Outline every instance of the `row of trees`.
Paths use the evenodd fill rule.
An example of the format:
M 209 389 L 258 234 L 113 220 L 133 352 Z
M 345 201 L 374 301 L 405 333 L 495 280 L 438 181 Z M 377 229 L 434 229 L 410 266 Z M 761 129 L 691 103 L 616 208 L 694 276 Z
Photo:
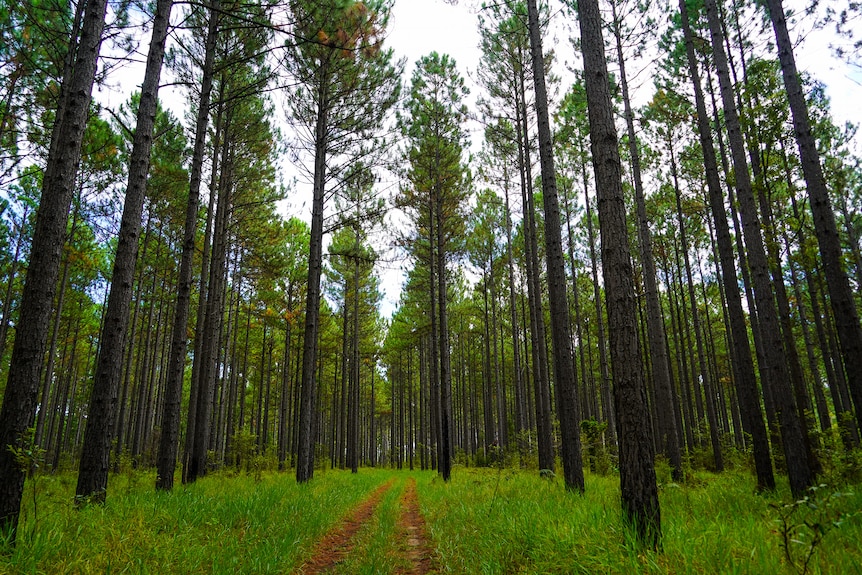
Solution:
M 0 345 L 5 391 L 0 424 L 0 522 L 14 536 L 26 472 L 43 459 L 51 468 L 78 466 L 78 500 L 105 500 L 109 471 L 127 463 L 157 469 L 157 487 L 172 489 L 178 461 L 186 482 L 222 466 L 295 468 L 297 481 L 311 480 L 316 466 L 406 465 L 436 468 L 448 481 L 454 463 L 479 464 L 508 458 L 552 473 L 560 457 L 567 489 L 585 490 L 581 446 L 593 471 L 607 471 L 609 454 L 620 471 L 623 508 L 645 544 L 656 547 L 661 533 L 653 455 L 666 455 L 675 480 L 683 480 L 685 461 L 721 472 L 731 451 L 752 452 L 759 488 L 772 489 L 776 462 L 798 496 L 821 474 L 823 445 L 836 432 L 847 450 L 859 448 L 860 292 L 859 166 L 848 147 L 853 129 L 833 126 L 821 88 L 800 85 L 780 5 L 682 3 L 666 26 L 655 22 L 656 6 L 566 2 L 564 13 L 579 21 L 583 70 L 558 103 L 549 102 L 554 56 L 542 50 L 543 27 L 552 12 L 533 1 L 495 3 L 478 9 L 482 54 L 477 117 L 485 128 L 480 154 L 468 153 L 466 85 L 452 57 L 434 52 L 418 61 L 400 106 L 402 65 L 383 44 L 391 3 L 343 1 L 238 4 L 220 0 L 188 9 L 172 41 L 170 68 L 188 90 L 188 132 L 156 104 L 172 4 L 161 0 L 150 15 L 126 14 L 100 0 L 79 3 L 12 6 L 1 15 L 12 40 L 3 49 L 2 176 L 6 193 L 3 217 L 3 304 Z M 107 120 L 91 102 L 92 86 L 105 69 L 100 44 L 124 39 L 122 26 L 144 16 L 152 33 L 142 91 Z M 278 216 L 276 203 L 290 193 L 276 181 L 282 117 L 290 126 L 289 153 L 313 191 L 310 225 Z M 388 322 L 379 316 L 381 235 L 410 263 L 399 307 Z M 629 69 L 638 65 L 647 38 L 660 38 L 652 94 L 646 106 L 635 108 Z M 400 187 L 390 198 L 380 176 L 393 159 Z M 774 38 L 780 58 L 753 46 Z M 776 35 L 751 26 L 769 15 Z
M 570 4 L 579 21 L 584 72 L 558 105 L 553 152 L 542 119 L 544 60 L 534 33 L 542 19 L 529 2 L 486 5 L 479 11 L 483 58 L 478 74 L 485 93 L 479 103 L 485 134 L 473 199 L 439 197 L 411 182 L 410 193 L 421 190 L 426 207 L 411 210 L 415 267 L 384 347 L 393 387 L 399 455 L 412 462 L 415 449 L 431 440 L 445 477 L 444 433 L 450 432 L 465 461 L 489 461 L 499 448 L 552 471 L 559 454 L 568 489 L 583 490 L 580 438 L 589 442 L 590 465 L 597 465 L 596 442 L 614 451 L 621 475 L 623 507 L 644 542 L 657 547 L 661 531 L 652 454 L 665 454 L 678 481 L 687 459 L 721 472 L 728 449 L 751 450 L 759 488 L 774 489 L 774 461 L 787 473 L 793 494 L 800 496 L 822 470 L 823 443 L 835 428 L 846 450 L 858 447 L 858 406 L 852 393 L 860 291 L 843 272 L 830 277 L 825 260 L 836 257 L 834 269 L 855 270 L 858 250 L 858 208 L 840 209 L 858 202 L 858 191 L 844 182 L 858 179 L 858 162 L 846 153 L 854 129 L 833 126 L 821 88 L 804 96 L 794 67 L 781 7 L 720 6 L 709 1 L 703 6 L 681 4 L 659 41 L 661 51 L 652 99 L 639 110 L 634 109 L 626 68 L 657 29 L 650 7 L 637 7 L 641 20 L 621 17 L 634 9 L 612 1 L 606 20 L 591 1 Z M 454 281 L 447 316 L 434 298 L 433 273 L 464 279 L 456 267 L 466 259 L 472 264 L 473 286 Z M 434 206 L 456 216 L 444 253 L 450 263 L 435 272 L 434 247 Z M 748 21 L 770 16 L 782 58 L 751 48 L 766 32 L 745 32 Z M 428 431 L 419 399 L 426 385 L 431 395 L 442 385 L 441 406 L 454 412 L 452 428 L 432 412 Z M 437 325 L 451 324 L 449 368 L 436 355 Z M 622 111 L 623 147 L 618 143 L 614 109 Z M 472 224 L 463 235 L 459 210 L 470 209 Z M 814 154 L 810 173 L 801 172 L 803 154 Z M 426 153 L 421 160 L 441 167 L 440 154 Z M 838 207 L 815 216 L 815 203 Z M 438 100 L 453 107 L 459 100 L 440 93 Z M 538 151 L 540 179 L 533 170 Z

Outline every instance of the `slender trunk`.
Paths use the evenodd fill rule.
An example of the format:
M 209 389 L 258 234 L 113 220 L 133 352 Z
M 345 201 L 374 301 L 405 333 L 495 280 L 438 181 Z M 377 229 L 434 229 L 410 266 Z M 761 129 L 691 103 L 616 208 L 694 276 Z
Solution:
M 335 450 L 333 454 L 333 463 L 338 465 L 339 469 L 344 469 L 346 464 L 346 454 L 345 439 L 347 432 L 347 422 L 348 370 L 349 366 L 348 361 L 350 355 L 348 351 L 349 339 L 349 300 L 348 295 L 349 285 L 345 278 L 344 289 L 344 295 L 342 305 L 342 346 L 340 366 L 341 370 L 341 378 L 340 393 L 337 385 L 334 386 L 333 393 L 333 425 L 336 429 Z M 338 370 L 336 367 L 335 373 L 337 381 Z M 339 364 L 337 354 L 335 364 Z
M 555 470 L 555 461 L 549 395 L 548 364 L 544 318 L 537 260 L 538 256 L 533 199 L 529 133 L 528 126 L 524 76 L 522 71 L 519 77 L 521 103 L 517 106 L 516 121 L 518 128 L 519 160 L 525 233 L 525 254 L 527 270 L 527 293 L 530 312 L 530 338 L 533 359 L 532 366 L 534 385 L 536 426 L 539 464 L 540 469 Z
M 40 396 L 41 400 L 36 420 L 34 443 L 43 447 L 42 440 L 46 413 L 52 410 L 51 403 L 48 399 L 50 390 L 54 377 L 54 367 L 56 356 L 56 349 L 62 316 L 69 274 L 69 255 L 67 255 L 63 262 L 54 315 L 54 321 L 47 352 L 47 360 L 44 370 L 42 389 Z M 77 207 L 72 215 L 72 232 L 69 236 L 70 240 L 73 236 L 77 221 Z
M 608 443 L 615 446 L 617 442 L 616 429 L 616 418 L 614 412 L 610 389 L 611 382 L 607 354 L 607 343 L 598 276 L 598 258 L 596 252 L 596 241 L 593 224 L 592 210 L 588 190 L 586 165 L 584 161 L 582 168 L 583 189 L 584 193 L 589 247 L 591 264 L 594 307 L 595 307 L 601 381 L 600 390 L 604 420 L 607 424 Z
M 599 213 L 602 242 L 602 265 L 607 303 L 619 445 L 619 461 L 623 509 L 629 522 L 634 526 L 639 540 L 646 546 L 658 548 L 661 540 L 661 523 L 645 384 L 638 352 L 635 293 L 625 216 L 618 142 L 614 121 L 602 32 L 602 24 L 597 0 L 578 0 L 578 6 L 585 74 L 585 81 L 590 123 L 590 137 L 596 182 L 599 193 Z
M 483 304 L 483 321 L 484 325 L 483 340 L 483 366 L 482 389 L 484 433 L 484 453 L 487 462 L 491 449 L 497 440 L 494 424 L 494 414 L 492 406 L 491 364 L 490 327 L 488 304 L 488 277 L 489 273 L 486 268 L 483 272 L 482 286 Z
M 326 158 L 328 126 L 328 103 L 327 81 L 320 81 L 320 90 L 317 103 L 317 119 L 315 129 L 315 151 L 312 214 L 309 255 L 307 293 L 302 365 L 301 394 L 299 409 L 298 446 L 296 473 L 297 482 L 303 483 L 312 479 L 314 471 L 314 461 L 316 398 L 315 364 L 317 359 L 320 306 L 320 282 L 322 266 L 323 213 L 325 200 Z M 321 77 L 326 79 L 327 73 L 325 65 L 321 70 Z
M 202 328 L 204 339 L 201 351 L 201 363 L 198 375 L 198 390 L 195 417 L 194 433 L 186 481 L 192 482 L 207 473 L 207 453 L 209 449 L 215 387 L 217 372 L 217 360 L 223 316 L 223 303 L 226 267 L 228 224 L 230 219 L 232 189 L 233 145 L 229 127 L 231 123 L 230 111 L 228 111 L 222 155 L 223 159 L 219 184 L 208 285 L 208 291 Z
M 563 193 L 564 199 L 565 219 L 567 231 L 567 251 L 570 264 L 573 300 L 575 319 L 576 339 L 578 343 L 578 351 L 582 385 L 580 402 L 582 409 L 580 420 L 595 419 L 596 415 L 590 402 L 591 396 L 591 388 L 589 384 L 592 379 L 587 372 L 584 349 L 589 346 L 584 341 L 583 327 L 579 294 L 577 264 L 574 253 L 574 235 L 571 221 L 572 217 L 570 199 L 573 190 L 568 190 L 568 193 Z
M 447 266 L 445 249 L 443 225 L 444 221 L 442 199 L 438 193 L 434 218 L 437 220 L 436 230 L 437 258 L 437 290 L 439 317 L 439 337 L 438 341 L 440 368 L 439 375 L 440 397 L 440 411 L 439 418 L 440 426 L 438 450 L 438 470 L 445 481 L 450 481 L 453 455 L 452 390 L 447 300 L 448 295 L 447 286 Z
M 720 443 L 715 394 L 713 388 L 713 382 L 708 369 L 705 355 L 700 315 L 695 295 L 693 278 L 690 261 L 688 240 L 683 219 L 681 197 L 675 160 L 671 146 L 671 161 L 676 199 L 676 212 L 682 246 L 682 252 L 686 275 L 689 303 L 691 308 L 692 326 L 695 333 L 700 379 L 704 388 L 706 398 L 708 422 L 710 429 L 710 438 L 714 461 L 714 467 L 717 472 L 723 471 L 724 467 Z
M 527 429 L 526 416 L 525 394 L 521 370 L 521 363 L 520 342 L 515 293 L 514 260 L 512 253 L 512 225 L 510 213 L 508 168 L 504 167 L 506 173 L 504 189 L 505 195 L 506 237 L 507 263 L 509 286 L 509 299 L 513 349 L 513 371 L 515 395 L 515 429 L 519 444 L 519 451 L 522 456 L 526 454 L 527 446 L 522 433 Z
M 152 146 L 159 84 L 173 0 L 158 0 L 156 7 L 152 35 L 141 93 L 127 185 L 104 327 L 101 335 L 99 357 L 94 377 L 75 497 L 104 501 L 106 495 L 111 444 L 113 437 L 112 426 L 122 363 L 122 351 L 129 321 L 129 307 L 138 252 L 140 227 Z
M 643 269 L 643 277 L 647 314 L 647 337 L 652 368 L 652 376 L 656 399 L 656 409 L 658 434 L 657 443 L 668 458 L 672 469 L 673 481 L 681 481 L 683 473 L 678 434 L 673 417 L 671 388 L 672 384 L 664 327 L 661 322 L 661 314 L 651 236 L 645 203 L 637 138 L 631 105 L 622 44 L 622 33 L 620 19 L 617 13 L 616 1 L 611 3 L 614 32 L 627 131 L 631 167 L 634 184 L 638 224 L 638 237 Z
M 499 444 L 504 451 L 508 446 L 508 422 L 506 388 L 502 381 L 500 364 L 505 362 L 505 357 L 501 358 L 498 352 L 498 341 L 497 298 L 494 278 L 492 272 L 491 277 L 490 295 L 491 299 L 491 323 L 493 332 L 492 339 L 492 348 L 494 383 L 496 392 L 497 408 L 497 415 L 499 439 Z
M 292 322 L 289 318 L 285 323 L 285 348 L 283 362 L 280 407 L 279 411 L 278 454 L 278 471 L 284 471 L 286 466 L 288 439 L 289 395 L 290 388 L 291 350 Z M 288 285 L 287 292 L 288 296 L 286 310 L 292 310 L 292 286 Z
M 351 360 L 350 387 L 348 401 L 348 465 L 353 473 L 357 473 L 360 459 L 359 448 L 359 400 L 360 396 L 359 383 L 360 370 L 359 339 L 359 259 L 358 255 L 359 245 L 358 231 L 355 236 L 354 248 L 356 252 L 353 259 L 353 287 L 352 334 L 350 354 Z M 401 412 L 403 417 L 403 385 L 402 388 L 402 405 Z M 403 418 L 401 426 L 403 440 Z
M 743 232 L 752 276 L 757 315 L 764 343 L 763 385 L 771 387 L 780 428 L 786 463 L 792 493 L 797 497 L 801 496 L 813 481 L 813 475 L 807 459 L 804 438 L 786 368 L 786 361 L 762 237 L 760 232 L 761 226 L 753 193 L 738 114 L 728 72 L 726 55 L 723 46 L 723 37 L 715 0 L 705 0 L 706 12 L 709 21 L 713 55 L 718 75 L 738 195 L 743 222 Z

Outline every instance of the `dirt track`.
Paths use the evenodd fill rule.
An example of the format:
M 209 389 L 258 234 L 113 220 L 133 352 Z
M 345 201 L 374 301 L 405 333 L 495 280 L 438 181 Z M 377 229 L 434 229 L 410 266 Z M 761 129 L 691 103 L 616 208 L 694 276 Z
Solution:
M 380 486 L 365 500 L 356 507 L 347 518 L 338 524 L 318 542 L 311 558 L 302 565 L 296 573 L 304 575 L 315 575 L 328 572 L 349 555 L 355 545 L 353 539 L 364 523 L 372 517 L 382 497 L 392 486 L 392 481 Z
M 355 536 L 373 516 L 385 493 L 393 487 L 393 481 L 389 481 L 379 487 L 366 499 L 357 506 L 317 543 L 311 557 L 296 571 L 296 575 L 314 575 L 338 571 L 338 567 L 351 553 L 355 546 Z M 401 575 L 426 575 L 434 572 L 434 553 L 424 520 L 419 509 L 416 490 L 416 481 L 412 478 L 408 478 L 404 493 L 401 498 L 394 545 L 394 552 L 398 554 L 398 562 L 402 567 L 395 572 Z
M 402 575 L 425 575 L 434 571 L 434 556 L 424 519 L 419 509 L 416 491 L 416 483 L 414 479 L 410 478 L 401 501 L 401 512 L 398 523 L 399 549 L 407 560 L 407 564 L 411 565 L 410 569 L 398 571 Z

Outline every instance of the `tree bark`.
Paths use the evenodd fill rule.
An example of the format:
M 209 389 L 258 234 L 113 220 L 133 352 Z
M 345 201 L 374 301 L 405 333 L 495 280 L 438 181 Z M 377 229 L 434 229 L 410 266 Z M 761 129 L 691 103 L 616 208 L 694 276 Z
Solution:
M 719 437 L 718 421 L 712 380 L 706 362 L 700 316 L 694 292 L 694 285 L 690 262 L 688 241 L 683 217 L 679 185 L 677 181 L 676 166 L 671 149 L 671 156 L 676 202 L 676 212 L 682 246 L 682 253 L 685 267 L 687 288 L 692 317 L 692 328 L 695 333 L 699 370 L 706 398 L 708 423 L 710 427 L 710 440 L 713 453 L 715 470 L 720 473 L 724 468 Z
M 723 37 L 715 0 L 706 0 L 705 4 L 712 40 L 712 50 L 718 76 L 741 214 L 743 219 L 743 232 L 753 283 L 757 315 L 764 343 L 764 363 L 761 367 L 764 387 L 770 387 L 773 391 L 772 397 L 778 418 L 791 490 L 795 497 L 801 497 L 814 480 L 806 453 L 804 438 L 787 372 L 783 344 L 761 232 L 761 226 L 753 193 L 738 114 L 728 71 L 727 59 L 723 45 Z
M 320 282 L 322 266 L 323 213 L 325 198 L 325 188 L 328 115 L 328 103 L 327 82 L 322 81 L 317 99 L 317 118 L 315 128 L 315 152 L 311 231 L 309 249 L 309 263 L 302 365 L 302 375 L 300 393 L 297 464 L 296 469 L 296 482 L 303 483 L 312 479 L 314 470 L 314 447 L 316 439 L 314 432 L 314 420 L 316 412 L 316 399 L 315 358 L 317 357 L 320 309 Z M 326 69 L 320 71 L 322 77 L 326 77 Z
M 525 93 L 526 88 L 523 69 L 517 77 L 520 101 L 516 106 L 516 125 L 518 132 L 518 157 L 522 202 L 525 243 L 524 249 L 527 272 L 526 278 L 530 320 L 530 338 L 532 359 L 533 385 L 535 400 L 535 413 L 539 468 L 555 471 L 555 460 L 549 397 L 548 359 L 547 354 L 545 328 L 539 277 L 535 218 L 534 214 L 529 134 Z M 525 336 L 525 347 L 528 342 Z
M 672 384 L 664 326 L 662 322 L 651 236 L 646 210 L 643 188 L 639 153 L 631 105 L 622 44 L 622 31 L 615 1 L 611 4 L 613 19 L 613 25 L 626 123 L 631 166 L 634 183 L 638 225 L 638 237 L 643 269 L 644 294 L 647 308 L 647 336 L 656 400 L 657 425 L 659 433 L 657 444 L 668 458 L 671 466 L 673 481 L 681 481 L 683 475 L 678 433 L 674 421 L 671 388 Z M 720 451 L 717 457 L 720 463 Z
M 219 0 L 214 0 L 211 7 L 205 44 L 205 58 L 202 70 L 201 91 L 197 109 L 195 139 L 192 158 L 188 197 L 184 225 L 175 311 L 163 410 L 164 414 L 158 455 L 156 487 L 163 490 L 172 490 L 177 459 L 183 379 L 188 338 L 187 334 L 193 277 L 193 261 L 198 223 L 199 200 L 212 88 L 215 48 L 218 26 L 218 14 Z
M 28 269 L 24 284 L 16 334 L 0 418 L 0 503 L 0 532 L 7 535 L 14 544 L 24 483 L 24 473 L 7 446 L 21 447 L 25 441 L 26 430 L 32 425 L 44 352 L 47 339 L 63 244 L 73 191 L 81 156 L 81 146 L 90 104 L 107 4 L 106 0 L 90 0 L 86 5 L 80 40 L 77 44 L 74 66 L 64 74 L 63 88 L 52 135 L 52 144 L 43 180 L 41 199 L 37 213 Z
M 627 520 L 634 528 L 641 543 L 652 548 L 659 548 L 661 539 L 661 518 L 653 459 L 652 433 L 638 346 L 635 292 L 625 216 L 618 142 L 614 121 L 602 32 L 602 23 L 597 0 L 578 0 L 578 7 L 585 74 L 585 83 L 589 113 L 591 150 L 599 198 L 599 213 L 602 242 L 602 262 L 608 313 L 618 435 L 622 504 Z
M 445 481 L 449 481 L 451 477 L 453 453 L 452 391 L 450 350 L 447 302 L 448 293 L 447 286 L 447 267 L 444 240 L 442 199 L 438 194 L 435 217 L 437 221 L 436 232 L 437 254 L 438 263 L 437 268 L 437 278 L 438 286 L 437 290 L 439 317 L 439 340 L 438 338 L 440 368 L 439 375 L 440 397 L 440 442 L 438 446 L 438 471 Z
M 561 232 L 561 222 L 553 154 L 553 141 L 550 128 L 540 24 L 536 0 L 527 0 L 533 78 L 535 90 L 545 223 L 545 242 L 550 313 L 558 409 L 560 420 L 562 457 L 566 488 L 583 492 L 584 484 L 580 439 L 579 412 L 575 375 L 572 359 L 571 329 Z
M 231 133 L 231 113 L 229 109 L 225 123 L 225 132 L 222 155 L 222 164 L 219 184 L 207 294 L 202 329 L 203 338 L 197 384 L 198 390 L 195 413 L 194 434 L 185 481 L 193 482 L 207 473 L 207 452 L 210 446 L 210 438 L 217 368 L 217 358 L 221 336 L 224 308 L 223 303 L 224 299 L 228 234 L 228 224 L 230 220 L 232 188 L 233 144 L 234 137 Z
M 95 372 L 75 497 L 104 501 L 106 495 L 111 444 L 113 437 L 113 421 L 122 362 L 122 351 L 128 325 L 134 273 L 138 254 L 141 219 L 146 190 L 158 98 L 158 90 L 173 0 L 158 0 L 144 79 L 142 86 L 135 133 L 130 161 L 129 174 L 108 303 L 100 343 L 99 357 Z

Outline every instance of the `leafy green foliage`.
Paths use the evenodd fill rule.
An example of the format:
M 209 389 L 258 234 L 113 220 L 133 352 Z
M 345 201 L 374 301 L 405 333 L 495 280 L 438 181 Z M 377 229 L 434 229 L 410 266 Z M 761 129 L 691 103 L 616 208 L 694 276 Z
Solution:
M 805 575 L 808 571 L 817 549 L 823 546 L 827 536 L 831 531 L 841 528 L 844 523 L 860 513 L 858 510 L 851 512 L 842 504 L 845 498 L 852 497 L 853 493 L 843 493 L 830 490 L 825 484 L 809 487 L 809 493 L 801 499 L 781 504 L 771 504 L 777 513 L 778 533 L 781 539 L 781 546 L 788 564 L 799 574 Z

